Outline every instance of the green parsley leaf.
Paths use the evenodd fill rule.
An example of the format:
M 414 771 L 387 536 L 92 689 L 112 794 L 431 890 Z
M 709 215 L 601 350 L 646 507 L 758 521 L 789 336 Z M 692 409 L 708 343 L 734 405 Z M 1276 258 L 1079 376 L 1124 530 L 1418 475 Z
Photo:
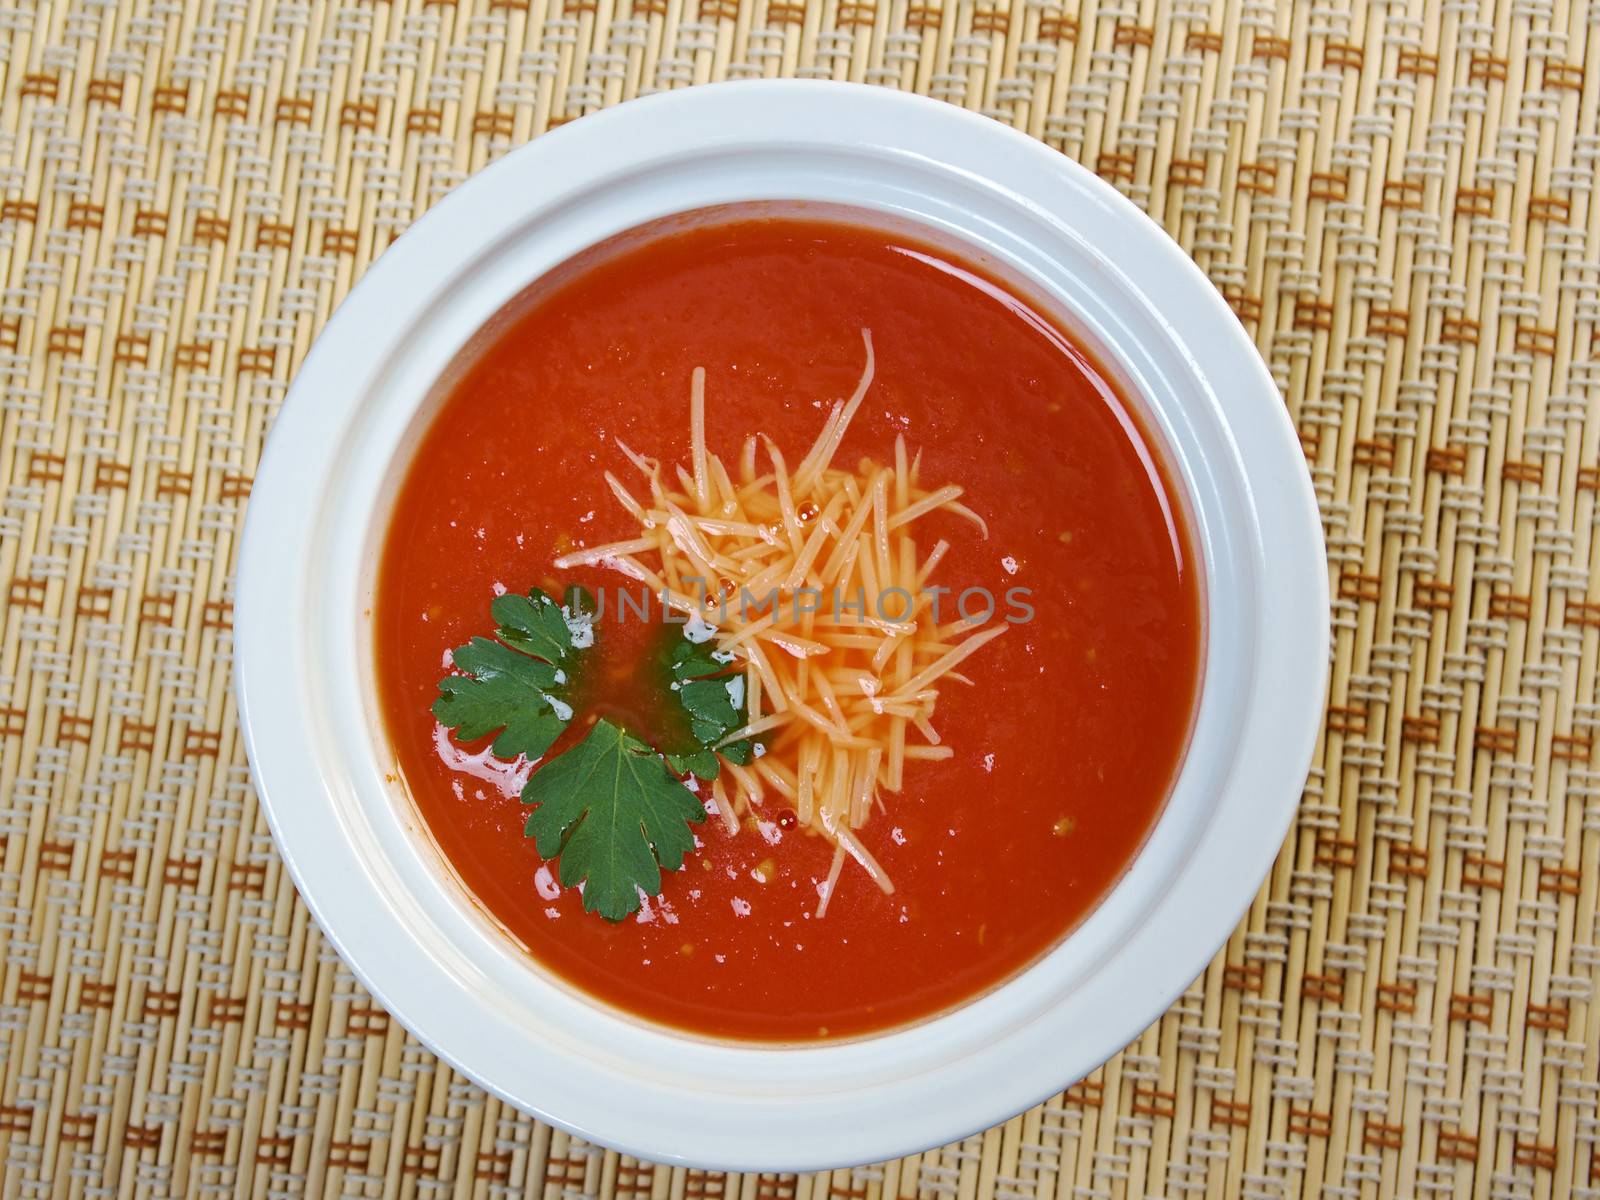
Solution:
M 546 859 L 559 858 L 559 879 L 564 886 L 584 885 L 584 908 L 618 922 L 639 908 L 639 892 L 653 896 L 661 891 L 661 869 L 677 870 L 695 843 L 687 824 L 705 821 L 703 804 L 668 771 L 661 755 L 617 725 L 602 718 L 582 742 L 535 771 L 522 792 L 522 802 L 535 806 L 526 823 L 526 833 L 535 839 L 538 853 Z
M 536 587 L 526 596 L 508 594 L 496 598 L 492 606 L 498 641 L 477 636 L 451 653 L 455 672 L 438 681 L 439 696 L 431 709 L 436 718 L 465 742 L 497 732 L 490 749 L 495 757 L 510 760 L 521 754 L 534 761 L 542 757 L 572 718 L 569 669 L 581 649 L 577 642 L 592 643 L 593 632 L 577 620 L 573 623 L 588 636 L 575 638 L 562 607 Z
M 732 652 L 719 652 L 710 641 L 695 642 L 682 635 L 672 642 L 668 657 L 668 663 L 672 677 L 676 682 L 709 676 L 726 671 L 733 660 Z M 669 631 L 674 627 L 668 626 Z
M 558 665 L 573 652 L 572 634 L 566 623 L 561 607 L 541 591 L 535 589 L 527 596 L 510 593 L 496 597 L 491 606 L 491 611 L 498 624 L 497 636 L 515 648 Z
M 616 922 L 639 908 L 641 895 L 659 894 L 662 870 L 677 870 L 695 842 L 689 825 L 705 820 L 703 804 L 677 776 L 715 780 L 723 758 L 746 765 L 756 752 L 750 739 L 719 747 L 725 737 L 746 722 L 742 675 L 733 670 L 733 658 L 708 642 L 691 642 L 676 625 L 667 625 L 657 663 L 656 686 L 677 697 L 678 727 L 664 741 L 664 755 L 615 723 L 601 719 L 579 744 L 537 767 L 524 787 L 523 801 L 533 807 L 524 829 L 544 858 L 558 861 L 559 878 L 568 887 L 583 882 L 585 908 Z M 491 608 L 497 627 L 493 638 L 477 637 L 453 652 L 453 671 L 440 680 L 433 711 L 438 720 L 467 742 L 494 733 L 491 751 L 497 758 L 541 760 L 573 718 L 574 696 L 582 692 L 583 652 L 593 644 L 596 608 L 593 596 L 574 586 L 559 604 L 540 589 L 495 598 Z
M 717 753 L 737 765 L 747 765 L 755 757 L 754 753 L 756 742 L 751 739 L 747 738 L 729 744 L 720 748 Z
M 670 753 L 665 756 L 673 771 L 681 775 L 693 775 L 700 779 L 715 780 L 720 770 L 717 753 L 708 749 L 699 749 L 683 753 Z
M 714 678 L 695 680 L 682 684 L 677 693 L 681 703 L 691 716 L 695 726 L 709 726 L 708 734 L 723 733 L 737 727 L 739 713 L 733 703 L 728 680 Z M 743 687 L 742 675 L 737 682 L 737 686 Z M 701 736 L 701 730 L 696 728 L 696 737 Z
M 747 738 L 723 747 L 718 745 L 729 733 L 747 723 L 743 674 L 732 671 L 733 655 L 718 650 L 712 641 L 695 642 L 680 634 L 673 636 L 674 626 L 667 626 L 671 639 L 663 656 L 664 665 L 687 722 L 687 737 L 692 747 L 669 747 L 666 757 L 673 770 L 708 781 L 715 780 L 720 772 L 719 756 L 743 766 L 753 757 L 753 745 Z

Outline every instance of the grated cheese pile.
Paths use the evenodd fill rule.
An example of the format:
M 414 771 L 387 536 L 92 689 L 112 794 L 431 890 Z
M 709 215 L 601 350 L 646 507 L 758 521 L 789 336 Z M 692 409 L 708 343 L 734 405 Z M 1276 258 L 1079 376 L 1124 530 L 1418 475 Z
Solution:
M 911 532 L 917 520 L 941 509 L 969 519 L 987 536 L 983 520 L 959 502 L 963 489 L 952 485 L 929 490 L 919 484 L 920 457 L 908 461 L 904 437 L 896 437 L 892 464 L 863 460 L 853 472 L 832 465 L 837 451 L 875 376 L 871 331 L 863 330 L 866 366 L 851 398 L 834 404 L 813 446 L 792 468 L 770 439 L 746 438 L 735 477 L 705 443 L 705 369 L 692 372 L 689 465 L 666 478 L 660 464 L 618 444 L 648 481 L 648 499 L 638 499 L 609 471 L 605 478 L 616 498 L 640 525 L 637 537 L 564 555 L 555 567 L 602 564 L 647 584 L 666 606 L 689 617 L 689 636 L 716 634 L 720 649 L 744 665 L 748 723 L 725 738 L 726 743 L 757 736 L 767 751 L 745 767 L 726 761 L 709 795 L 731 834 L 774 793 L 836 847 L 828 880 L 821 890 L 818 916 L 824 915 L 847 855 L 887 893 L 893 882 L 855 834 L 882 805 L 880 793 L 900 791 L 906 761 L 950 758 L 932 722 L 942 680 L 969 682 L 954 669 L 1006 628 L 1003 624 L 977 632 L 969 621 L 935 624 L 931 598 L 922 591 L 950 546 L 942 539 L 922 555 Z M 761 451 L 770 469 L 757 471 Z

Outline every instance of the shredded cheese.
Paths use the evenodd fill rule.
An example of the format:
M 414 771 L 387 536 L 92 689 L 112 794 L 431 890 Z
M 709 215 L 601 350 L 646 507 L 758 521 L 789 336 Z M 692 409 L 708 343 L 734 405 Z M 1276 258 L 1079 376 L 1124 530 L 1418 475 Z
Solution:
M 705 442 L 705 370 L 696 367 L 691 380 L 689 469 L 674 467 L 670 486 L 659 463 L 617 443 L 645 479 L 649 495 L 639 498 L 610 472 L 605 481 L 620 504 L 639 524 L 639 536 L 557 558 L 555 567 L 601 564 L 652 586 L 666 606 L 715 631 L 719 649 L 743 665 L 748 721 L 722 744 L 759 736 L 766 753 L 746 767 L 731 763 L 709 792 L 717 814 L 731 833 L 776 795 L 793 808 L 798 822 L 828 839 L 836 849 L 831 871 L 819 888 L 818 916 L 825 915 L 845 859 L 853 861 L 887 894 L 894 890 L 887 874 L 856 834 L 883 806 L 881 795 L 902 790 L 906 763 L 953 757 L 932 724 L 942 679 L 971 682 L 953 670 L 1006 630 L 1004 623 L 985 629 L 960 620 L 938 625 L 925 586 L 950 546 L 941 539 L 922 556 L 911 532 L 916 521 L 941 510 L 969 520 L 987 537 L 984 520 L 962 503 L 958 485 L 926 489 L 919 484 L 920 456 L 909 458 L 903 436 L 896 436 L 892 464 L 863 460 L 853 472 L 832 462 L 874 379 L 875 359 L 870 331 L 862 330 L 866 364 L 851 398 L 833 405 L 815 442 L 793 469 L 769 439 L 746 438 L 733 476 Z M 770 469 L 758 474 L 761 449 Z

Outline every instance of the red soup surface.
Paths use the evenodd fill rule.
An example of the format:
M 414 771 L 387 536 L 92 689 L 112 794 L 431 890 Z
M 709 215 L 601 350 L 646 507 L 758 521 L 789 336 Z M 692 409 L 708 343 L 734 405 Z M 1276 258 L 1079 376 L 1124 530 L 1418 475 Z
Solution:
M 465 368 L 421 442 L 401 485 L 382 557 L 374 614 L 379 695 L 400 770 L 435 839 L 466 885 L 543 966 L 585 991 L 641 1016 L 704 1034 L 785 1041 L 857 1035 L 932 1015 L 993 987 L 1052 947 L 1108 893 L 1152 829 L 1181 763 L 1197 692 L 1202 627 L 1196 556 L 1166 469 L 1115 386 L 1047 320 L 972 266 L 893 232 L 788 218 L 743 220 L 663 234 L 582 270 L 499 328 Z M 601 567 L 556 571 L 552 560 L 571 550 L 637 536 L 639 527 L 610 495 L 603 472 L 640 480 L 617 440 L 666 464 L 688 463 L 690 373 L 705 368 L 707 444 L 732 465 L 747 434 L 765 434 L 795 463 L 862 373 L 862 328 L 876 343 L 876 377 L 835 461 L 887 460 L 902 433 L 928 487 L 957 483 L 989 532 L 946 512 L 930 516 L 918 539 L 951 542 L 937 579 L 956 590 L 1029 588 L 1033 619 L 1015 625 L 962 666 L 971 683 L 942 682 L 935 725 L 954 758 L 906 763 L 904 782 L 859 834 L 895 884 L 889 895 L 848 862 L 822 918 L 816 914 L 833 847 L 779 815 L 731 836 L 716 819 L 695 827 L 698 847 L 638 914 L 615 925 L 589 912 L 527 839 L 517 785 L 480 742 L 459 746 L 430 714 L 450 649 L 493 629 L 488 606 L 499 591 L 628 584 Z M 644 626 L 615 631 L 602 619 L 589 711 L 627 722 Z

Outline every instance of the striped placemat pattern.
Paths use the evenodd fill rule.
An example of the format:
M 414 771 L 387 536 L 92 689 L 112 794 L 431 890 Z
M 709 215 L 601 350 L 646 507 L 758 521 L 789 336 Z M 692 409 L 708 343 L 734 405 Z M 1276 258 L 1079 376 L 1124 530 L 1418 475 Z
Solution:
M 1084 0 L 154 0 L 0 0 L 0 650 L 0 1195 L 535 1196 L 576 1200 L 1030 1200 L 1035 1197 L 1600 1197 L 1600 805 L 1596 503 L 1600 466 L 1600 9 L 1595 0 Z M 730 1176 L 652 1167 L 551 1132 L 442 1066 L 370 1001 L 315 931 L 276 857 L 247 777 L 229 687 L 233 559 L 260 445 L 297 363 L 350 283 L 421 211 L 475 169 L 551 126 L 641 93 L 720 79 L 782 75 L 841 78 L 917 90 L 1013 124 L 1091 166 L 1161 221 L 1206 270 L 1257 340 L 1299 429 L 1326 520 L 1337 640 L 1325 731 L 1297 826 L 1245 924 L 1168 1015 L 1091 1078 L 1002 1127 L 900 1163 L 814 1176 Z

